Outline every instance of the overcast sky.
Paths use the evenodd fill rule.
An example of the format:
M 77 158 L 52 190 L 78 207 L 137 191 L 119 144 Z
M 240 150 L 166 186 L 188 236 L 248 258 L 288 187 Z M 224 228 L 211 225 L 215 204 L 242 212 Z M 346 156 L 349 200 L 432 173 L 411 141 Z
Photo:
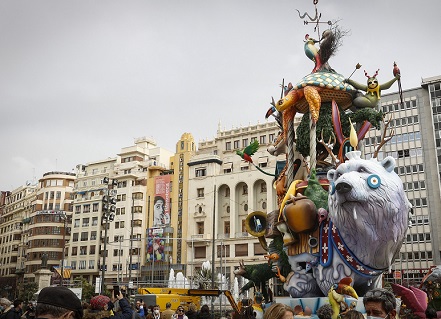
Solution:
M 30 180 L 52 170 L 70 171 L 78 164 L 114 157 L 122 147 L 133 145 L 134 137 L 150 136 L 161 146 L 174 152 L 176 142 L 184 132 L 191 132 L 197 142 L 215 137 L 219 121 L 227 129 L 265 121 L 264 116 L 272 96 L 279 97 L 281 80 L 297 82 L 312 70 L 314 64 L 304 55 L 303 42 L 306 33 L 316 36 L 312 25 L 304 25 L 296 10 L 314 15 L 313 0 L 145 0 L 141 1 L 85 0 L 1 0 L 0 5 L 0 87 L 1 123 L 0 190 L 12 190 Z M 378 78 L 381 84 L 391 79 L 393 62 L 397 61 L 401 70 L 403 89 L 419 87 L 422 78 L 441 75 L 440 52 L 441 0 L 413 1 L 403 0 L 389 1 L 319 0 L 318 11 L 322 13 L 322 21 L 339 20 L 340 27 L 350 31 L 338 53 L 330 59 L 331 67 L 347 77 L 352 73 L 357 62 L 363 65 L 351 78 L 365 83 L 364 68 L 371 75 L 380 67 Z M 398 90 L 395 84 L 386 94 Z M 327 25 L 320 24 L 321 32 Z

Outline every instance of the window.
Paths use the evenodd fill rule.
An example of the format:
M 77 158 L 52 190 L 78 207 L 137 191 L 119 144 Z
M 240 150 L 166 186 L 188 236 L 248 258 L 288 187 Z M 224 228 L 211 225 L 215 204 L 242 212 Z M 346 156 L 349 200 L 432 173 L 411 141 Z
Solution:
M 196 177 L 201 177 L 206 176 L 206 168 L 196 168 L 195 171 Z
M 265 135 L 261 136 L 260 137 L 259 141 L 261 141 L 258 143 L 262 144 L 266 144 L 266 136 Z
M 88 232 L 82 232 L 81 235 L 81 241 L 88 241 Z
M 254 243 L 254 255 L 265 255 L 267 252 L 263 249 L 261 244 L 259 243 Z
M 86 260 L 80 260 L 79 263 L 79 265 L 78 269 L 86 269 Z
M 233 143 L 234 150 L 235 149 L 236 149 L 240 148 L 240 141 L 239 140 L 235 140 Z
M 242 139 L 242 147 L 244 148 L 248 146 L 249 144 L 247 137 L 246 139 Z
M 80 223 L 80 219 L 75 219 L 74 224 L 74 228 L 79 227 Z
M 265 182 L 262 182 L 261 185 L 261 193 L 266 193 L 267 191 L 267 187 Z
M 135 206 L 134 208 L 133 206 L 134 213 L 142 213 L 142 206 Z
M 82 225 L 82 227 L 88 227 L 89 225 L 89 218 L 83 218 Z
M 98 212 L 99 208 L 99 203 L 94 203 L 93 206 L 93 212 Z
M 90 213 L 90 204 L 86 204 L 88 205 L 84 205 L 83 208 L 83 213 Z
M 97 231 L 91 231 L 90 241 L 91 240 L 96 240 L 97 236 Z
M 197 234 L 204 234 L 204 222 L 202 221 L 203 222 L 198 222 L 196 223 L 197 227 Z
M 204 197 L 204 188 L 197 188 L 197 197 Z
M 98 224 L 98 217 L 93 217 L 92 220 L 92 226 L 97 226 Z
M 132 198 L 135 199 L 143 199 L 143 193 L 139 192 L 135 193 L 133 193 Z
M 226 142 L 225 147 L 226 150 L 231 150 L 231 142 Z
M 272 143 L 273 142 L 275 138 L 275 134 L 274 133 L 270 133 L 272 134 L 269 134 L 269 143 Z
M 230 233 L 230 221 L 224 221 L 224 233 L 225 235 L 229 235 Z
M 81 205 L 76 205 L 75 208 L 75 213 L 80 213 L 81 211 Z
M 76 247 L 72 247 L 72 256 L 76 256 L 77 254 L 77 252 L 78 248 Z
M 230 197 L 230 189 L 231 188 L 227 187 L 225 189 L 225 197 Z
M 230 246 L 228 245 L 218 245 L 217 248 L 217 256 L 218 258 L 223 257 L 230 257 Z
M 243 193 L 241 194 L 246 195 L 248 194 L 248 186 L 247 185 L 243 185 Z
M 203 247 L 194 247 L 194 257 L 197 258 L 206 258 L 206 246 L 201 246 Z
M 133 227 L 142 227 L 142 220 L 133 220 L 132 225 L 133 223 Z
M 86 255 L 87 253 L 87 246 L 80 246 L 80 255 Z
M 248 204 L 244 204 L 244 211 L 247 212 L 248 210 Z
M 95 264 L 94 260 L 89 260 L 89 269 L 94 269 Z
M 56 199 L 61 199 L 61 191 L 57 191 L 56 194 Z
M 72 240 L 75 242 L 79 241 L 78 240 L 78 233 L 74 233 L 72 236 Z
M 248 256 L 248 244 L 236 244 L 235 247 L 235 256 L 238 257 L 244 256 Z

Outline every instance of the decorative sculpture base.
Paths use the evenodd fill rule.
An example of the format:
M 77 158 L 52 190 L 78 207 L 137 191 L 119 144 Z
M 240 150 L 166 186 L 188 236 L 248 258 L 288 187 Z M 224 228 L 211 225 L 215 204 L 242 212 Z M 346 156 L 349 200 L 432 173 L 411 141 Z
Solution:
M 46 269 L 40 269 L 34 273 L 35 277 L 35 280 L 38 284 L 38 289 L 40 290 L 46 287 L 48 287 L 51 285 L 50 284 L 52 273 L 50 270 Z

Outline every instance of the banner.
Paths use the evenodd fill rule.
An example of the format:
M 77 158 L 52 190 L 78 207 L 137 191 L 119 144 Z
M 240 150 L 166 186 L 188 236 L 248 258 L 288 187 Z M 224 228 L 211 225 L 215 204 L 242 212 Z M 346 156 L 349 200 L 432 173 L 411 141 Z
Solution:
M 170 224 L 170 175 L 163 175 L 155 177 L 155 195 L 153 205 L 153 226 L 165 226 Z
M 147 235 L 147 248 L 146 261 L 148 262 L 165 261 L 165 239 L 164 235 L 163 228 L 149 228 Z

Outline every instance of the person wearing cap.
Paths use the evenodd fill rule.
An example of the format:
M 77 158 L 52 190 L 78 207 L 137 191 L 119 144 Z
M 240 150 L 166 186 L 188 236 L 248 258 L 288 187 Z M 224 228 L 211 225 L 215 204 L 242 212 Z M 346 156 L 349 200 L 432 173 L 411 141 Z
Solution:
M 104 295 L 98 295 L 90 299 L 90 307 L 85 313 L 83 319 L 102 319 L 106 318 L 113 319 L 132 319 L 132 315 L 133 313 L 128 301 L 123 296 L 121 292 L 115 297 L 112 291 L 112 299 Z M 118 301 L 118 305 L 120 312 L 114 311 L 114 302 Z
M 393 293 L 385 289 L 381 288 L 375 288 L 365 293 L 367 294 L 363 297 L 363 301 L 367 316 L 368 319 L 392 319 L 396 317 L 396 299 Z
M 41 290 L 38 296 L 36 310 L 36 319 L 82 319 L 83 313 L 83 308 L 80 300 L 69 288 L 59 286 L 57 287 L 46 287 Z
M 171 319 L 174 313 L 174 312 L 171 308 L 171 303 L 169 302 L 166 303 L 166 309 L 162 312 L 161 316 L 162 314 L 163 319 Z

